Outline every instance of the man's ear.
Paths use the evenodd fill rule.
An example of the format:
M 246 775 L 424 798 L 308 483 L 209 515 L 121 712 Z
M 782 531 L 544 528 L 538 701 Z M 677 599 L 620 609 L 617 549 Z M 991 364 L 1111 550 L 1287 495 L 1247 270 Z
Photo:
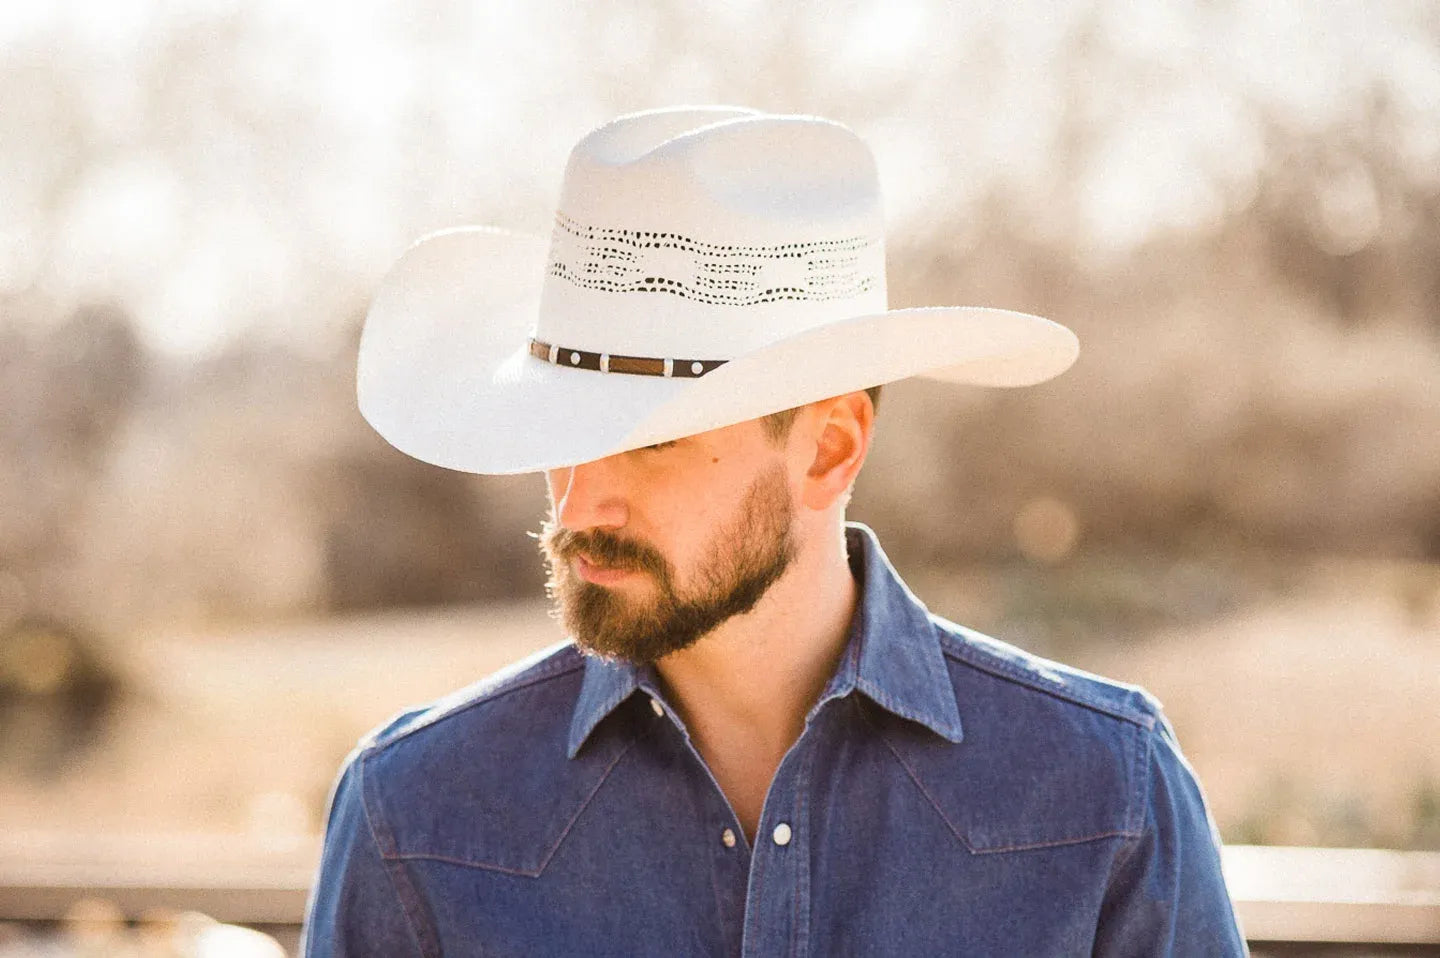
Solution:
M 874 427 L 874 408 L 870 398 L 864 391 L 857 391 L 815 404 L 815 420 L 810 432 L 814 443 L 807 443 L 807 449 L 814 451 L 807 469 L 801 498 L 804 505 L 817 511 L 828 509 L 847 495 L 868 454 Z

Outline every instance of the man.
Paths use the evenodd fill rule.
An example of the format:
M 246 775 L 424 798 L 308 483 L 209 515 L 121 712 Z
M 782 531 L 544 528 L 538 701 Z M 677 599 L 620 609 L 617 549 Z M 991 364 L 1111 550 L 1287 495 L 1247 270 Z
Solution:
M 373 732 L 349 758 L 336 787 L 304 940 L 309 955 L 1225 955 L 1245 953 L 1220 872 L 1217 839 L 1198 787 L 1156 702 L 1142 691 L 1042 660 L 929 614 L 900 581 L 868 528 L 843 522 L 848 494 L 871 446 L 879 384 L 915 375 L 989 386 L 1033 384 L 1064 371 L 1078 349 L 1067 329 L 1034 316 L 976 308 L 886 310 L 879 196 L 870 152 L 849 130 L 827 121 L 724 108 L 665 110 L 623 117 L 591 133 L 572 151 L 550 244 L 479 228 L 435 234 L 407 252 L 378 291 L 361 341 L 358 396 L 365 416 L 397 448 L 434 464 L 480 473 L 545 471 L 552 510 L 542 538 L 556 606 L 572 640 Z

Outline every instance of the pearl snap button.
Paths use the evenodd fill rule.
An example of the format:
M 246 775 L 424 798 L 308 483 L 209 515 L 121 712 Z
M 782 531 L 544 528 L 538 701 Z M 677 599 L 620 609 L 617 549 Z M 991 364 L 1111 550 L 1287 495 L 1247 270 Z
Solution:
M 664 711 L 662 706 L 657 699 L 652 697 L 650 700 L 650 704 L 653 712 L 658 716 L 664 715 Z
M 792 831 L 790 826 L 786 823 L 782 822 L 776 826 L 772 834 L 773 841 L 776 845 L 781 846 L 788 845 L 792 837 Z
M 736 836 L 732 829 L 726 828 L 722 831 L 721 840 L 725 847 L 732 848 L 736 845 Z

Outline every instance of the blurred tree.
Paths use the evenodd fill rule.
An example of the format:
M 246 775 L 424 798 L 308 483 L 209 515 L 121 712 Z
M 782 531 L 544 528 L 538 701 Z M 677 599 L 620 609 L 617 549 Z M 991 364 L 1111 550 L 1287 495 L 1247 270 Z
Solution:
M 0 432 L 0 568 L 20 583 L 23 607 L 8 610 L 13 617 L 26 613 L 73 614 L 65 576 L 80 546 L 75 536 L 78 517 L 104 471 L 121 429 L 131 414 L 146 382 L 147 361 L 127 314 L 116 306 L 100 305 L 79 308 L 61 326 L 25 333 L 9 328 L 0 344 Z
M 514 479 L 478 479 L 420 463 L 376 442 L 323 466 L 318 504 L 323 515 L 326 606 L 335 611 L 460 602 L 538 594 L 544 576 L 537 550 L 523 530 L 537 527 L 541 498 L 535 495 L 528 509 L 513 507 L 519 486 L 533 493 L 535 483 Z
M 1254 203 L 1245 216 L 1267 235 L 1267 253 L 1277 278 L 1312 298 L 1321 313 L 1347 325 L 1401 324 L 1440 339 L 1440 272 L 1432 268 L 1440 259 L 1440 175 L 1427 175 L 1406 158 L 1407 140 L 1412 134 L 1387 90 L 1378 87 L 1366 103 L 1320 131 L 1295 131 L 1279 116 L 1265 118 L 1271 163 L 1262 171 Z
M 121 691 L 121 680 L 99 652 L 97 638 L 76 628 L 37 616 L 24 618 L 0 631 L 0 766 L 14 766 L 32 775 L 52 776 L 61 772 L 76 753 L 96 741 Z
M 880 448 L 856 498 L 856 513 L 883 522 L 895 553 L 945 562 L 1021 556 L 1017 521 L 1037 502 L 1057 502 L 1074 521 L 1066 562 L 1102 545 L 1187 550 L 1201 543 L 1440 553 L 1440 405 L 1434 332 L 1440 311 L 1440 179 L 1435 173 L 1440 17 L 1403 2 L 1312 16 L 1245 2 L 1223 8 L 1177 1 L 1137 12 L 1123 3 L 855 3 L 583 5 L 544 0 L 509 11 L 426 0 L 401 8 L 364 4 L 344 20 L 302 5 L 276 15 L 243 6 L 174 16 L 158 8 L 130 44 L 60 18 L 0 46 L 0 137 L 13 146 L 0 157 L 0 291 L 55 304 L 53 320 L 87 297 L 115 297 L 151 341 L 184 356 L 160 377 L 111 319 L 74 319 L 52 342 L 1 325 L 0 560 L 35 598 L 77 592 L 121 618 L 263 616 L 387 602 L 475 598 L 534 588 L 539 566 L 518 534 L 535 523 L 535 490 L 414 471 L 370 436 L 354 413 L 344 336 L 383 265 L 417 232 L 468 220 L 544 229 L 556 172 L 577 132 L 617 112 L 677 101 L 718 101 L 835 115 L 874 143 L 891 211 L 891 303 L 978 302 L 1037 311 L 1075 327 L 1086 345 L 1078 368 L 1058 382 L 1022 394 L 930 393 L 913 409 L 887 401 Z M 266 350 L 242 340 L 216 358 L 238 329 L 285 346 Z

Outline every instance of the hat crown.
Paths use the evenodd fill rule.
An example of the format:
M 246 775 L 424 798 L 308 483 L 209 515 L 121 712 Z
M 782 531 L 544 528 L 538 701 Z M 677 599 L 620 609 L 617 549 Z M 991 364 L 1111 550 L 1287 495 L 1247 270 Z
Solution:
M 981 307 L 920 307 L 886 310 L 882 219 L 875 165 L 867 148 L 845 127 L 812 117 L 776 116 L 725 107 L 655 111 L 622 118 L 591 133 L 572 151 L 551 240 L 483 227 L 448 229 L 420 239 L 392 266 L 372 301 L 359 345 L 356 387 L 363 416 L 392 444 L 414 457 L 454 469 L 486 473 L 526 472 L 587 462 L 913 375 L 987 386 L 1024 386 L 1056 376 L 1074 361 L 1079 346 L 1070 330 L 1038 317 Z
M 543 286 L 535 336 L 560 347 L 620 355 L 664 358 L 729 359 L 820 324 L 886 310 L 883 222 L 875 164 L 867 146 L 846 126 L 814 117 L 769 115 L 733 108 L 659 110 L 622 117 L 595 130 L 576 145 L 567 164 Z

